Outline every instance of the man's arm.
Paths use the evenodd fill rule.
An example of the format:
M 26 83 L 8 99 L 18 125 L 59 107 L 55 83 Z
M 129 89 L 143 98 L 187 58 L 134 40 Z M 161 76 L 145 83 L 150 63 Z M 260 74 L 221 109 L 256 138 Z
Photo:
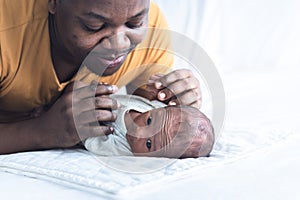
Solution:
M 112 110 L 117 109 L 118 105 L 116 101 L 107 97 L 110 94 L 115 93 L 116 88 L 112 86 L 102 85 L 88 85 L 79 83 L 78 88 L 74 89 L 72 83 L 65 89 L 64 93 L 49 110 L 32 119 L 18 122 L 8 123 L 0 123 L 0 154 L 4 154 L 25 151 L 72 147 L 89 137 L 93 137 L 111 134 L 114 130 L 110 127 L 106 126 L 99 126 L 99 122 L 94 126 L 90 125 L 96 122 L 107 121 L 115 121 L 116 117 L 111 111 Z
M 39 127 L 37 127 L 39 124 L 39 119 L 35 117 L 35 119 L 24 121 L 12 123 L 3 124 L 2 122 L 0 125 L 0 154 L 5 154 L 19 152 L 34 150 L 38 150 L 45 149 L 54 148 L 55 146 L 51 140 L 48 134 L 38 131 Z

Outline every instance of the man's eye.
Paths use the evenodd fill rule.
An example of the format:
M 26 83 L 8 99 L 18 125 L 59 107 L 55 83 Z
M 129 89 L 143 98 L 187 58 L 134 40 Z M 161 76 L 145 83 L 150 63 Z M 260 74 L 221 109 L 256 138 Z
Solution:
M 150 116 L 147 120 L 147 125 L 150 125 L 152 122 L 152 117 Z
M 146 146 L 150 152 L 152 144 L 152 143 L 151 139 L 147 139 L 146 144 Z
M 144 24 L 144 22 L 141 22 L 137 23 L 126 23 L 126 26 L 132 29 L 139 28 L 143 26 Z
M 100 31 L 105 28 L 106 25 L 104 23 L 103 25 L 98 27 L 94 27 L 86 25 L 84 26 L 85 30 L 86 30 L 90 32 L 96 32 Z

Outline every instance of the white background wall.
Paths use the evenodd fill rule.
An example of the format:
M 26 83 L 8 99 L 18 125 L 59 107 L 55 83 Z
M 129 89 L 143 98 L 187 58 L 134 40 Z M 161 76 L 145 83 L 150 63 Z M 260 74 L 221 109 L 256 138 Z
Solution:
M 253 0 L 249 1 L 243 0 L 155 0 L 160 6 L 168 19 L 171 29 L 184 34 L 196 41 L 208 54 L 216 65 L 224 84 L 226 96 L 226 124 L 242 126 L 249 124 L 260 126 L 264 123 L 270 123 L 276 121 L 283 126 L 295 127 L 290 117 L 297 116 L 300 111 L 297 101 L 300 100 L 299 90 L 300 70 L 300 0 Z M 279 115 L 284 120 L 278 120 Z

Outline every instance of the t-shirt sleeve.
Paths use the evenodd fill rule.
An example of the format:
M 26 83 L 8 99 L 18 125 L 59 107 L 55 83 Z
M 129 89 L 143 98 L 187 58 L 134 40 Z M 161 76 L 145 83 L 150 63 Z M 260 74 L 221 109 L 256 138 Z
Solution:
M 3 84 L 5 73 L 3 62 L 2 53 L 1 38 L 0 39 L 0 97 L 2 96 Z
M 1 89 L 2 78 L 3 70 L 2 59 L 1 46 L 1 39 L 0 41 L 0 91 Z

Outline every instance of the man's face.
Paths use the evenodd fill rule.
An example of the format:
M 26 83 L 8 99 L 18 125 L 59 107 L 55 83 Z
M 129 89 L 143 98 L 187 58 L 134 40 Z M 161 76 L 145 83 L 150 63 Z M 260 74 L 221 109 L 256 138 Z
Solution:
M 93 71 L 104 76 L 110 75 L 114 73 L 120 68 L 130 51 L 138 44 L 142 42 L 146 34 L 146 28 L 148 24 L 148 20 L 149 0 L 65 0 L 61 3 L 57 3 L 54 9 L 49 8 L 50 13 L 52 13 L 54 18 L 53 30 L 55 39 L 60 46 L 62 56 L 70 62 L 80 66 L 86 57 L 85 64 Z
M 141 113 L 139 116 L 134 119 L 132 123 L 127 123 L 127 132 L 126 136 L 127 140 L 131 147 L 133 153 L 138 154 L 143 154 L 157 151 L 168 145 L 172 140 L 175 136 L 177 132 L 176 130 L 173 130 L 178 128 L 175 123 L 178 122 L 181 115 L 181 109 L 176 107 L 168 107 L 164 108 L 155 109 L 145 113 Z

